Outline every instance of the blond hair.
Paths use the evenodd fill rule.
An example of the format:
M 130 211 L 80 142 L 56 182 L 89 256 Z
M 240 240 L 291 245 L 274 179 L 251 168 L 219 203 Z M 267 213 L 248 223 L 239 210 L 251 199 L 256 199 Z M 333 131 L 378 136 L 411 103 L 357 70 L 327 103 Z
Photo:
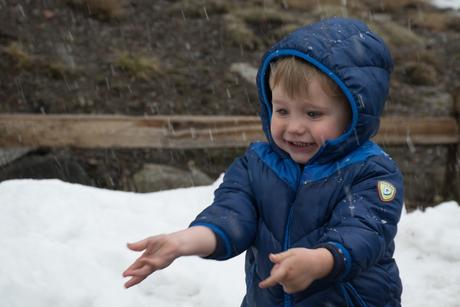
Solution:
M 270 63 L 270 71 L 269 84 L 272 91 L 276 86 L 281 85 L 290 99 L 294 99 L 308 94 L 308 83 L 314 79 L 319 80 L 321 87 L 326 94 L 332 97 L 336 97 L 346 102 L 345 96 L 337 84 L 330 78 L 313 66 L 302 60 L 295 57 L 284 57 L 274 62 Z

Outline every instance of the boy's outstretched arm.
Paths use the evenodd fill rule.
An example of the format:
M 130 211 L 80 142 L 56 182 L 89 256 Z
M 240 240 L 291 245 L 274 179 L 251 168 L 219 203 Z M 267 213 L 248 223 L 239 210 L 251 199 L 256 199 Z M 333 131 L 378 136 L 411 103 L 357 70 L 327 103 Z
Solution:
M 266 288 L 271 287 L 279 283 L 287 293 L 295 293 L 306 289 L 314 281 L 328 275 L 332 270 L 334 263 L 333 255 L 325 248 L 310 249 L 304 248 L 292 248 L 284 252 L 276 254 L 270 254 L 269 257 L 274 264 L 269 277 L 258 284 L 262 288 Z
M 128 243 L 128 248 L 135 251 L 144 253 L 132 263 L 123 273 L 123 277 L 132 277 L 124 284 L 126 289 L 141 282 L 147 277 L 154 272 L 165 268 L 171 264 L 175 259 L 181 256 L 195 255 L 200 256 L 207 256 L 213 253 L 216 247 L 216 238 L 214 234 L 209 228 L 201 226 L 195 226 L 170 234 L 153 236 L 134 243 Z

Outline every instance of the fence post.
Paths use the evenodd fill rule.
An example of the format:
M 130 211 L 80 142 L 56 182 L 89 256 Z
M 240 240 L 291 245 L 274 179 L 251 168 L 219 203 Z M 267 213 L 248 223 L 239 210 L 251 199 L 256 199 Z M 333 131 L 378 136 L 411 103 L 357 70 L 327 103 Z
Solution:
M 459 137 L 458 143 L 448 146 L 447 161 L 445 176 L 445 182 L 444 187 L 443 196 L 445 200 L 452 199 L 456 201 L 460 204 L 460 126 L 457 132 Z M 460 124 L 460 84 L 453 90 L 454 106 L 454 115 L 456 119 L 458 124 Z

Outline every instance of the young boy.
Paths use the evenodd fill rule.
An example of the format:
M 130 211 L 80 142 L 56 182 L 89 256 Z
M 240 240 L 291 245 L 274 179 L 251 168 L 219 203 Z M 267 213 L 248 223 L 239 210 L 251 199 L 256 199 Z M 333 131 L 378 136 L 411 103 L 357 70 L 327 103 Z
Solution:
M 241 306 L 399 306 L 402 288 L 397 267 L 393 257 L 395 236 L 403 202 L 402 176 L 394 162 L 375 144 L 368 139 L 378 131 L 379 119 L 388 91 L 392 62 L 389 52 L 382 40 L 359 21 L 340 18 L 331 18 L 295 31 L 273 46 L 264 56 L 257 77 L 263 127 L 269 143 L 253 143 L 244 156 L 237 159 L 229 168 L 220 187 L 216 190 L 213 204 L 200 213 L 189 228 L 175 233 L 151 237 L 128 245 L 131 250 L 144 252 L 123 274 L 131 279 L 124 284 L 127 288 L 139 283 L 154 271 L 165 268 L 179 256 L 196 255 L 222 261 L 246 251 L 246 278 L 247 292 Z

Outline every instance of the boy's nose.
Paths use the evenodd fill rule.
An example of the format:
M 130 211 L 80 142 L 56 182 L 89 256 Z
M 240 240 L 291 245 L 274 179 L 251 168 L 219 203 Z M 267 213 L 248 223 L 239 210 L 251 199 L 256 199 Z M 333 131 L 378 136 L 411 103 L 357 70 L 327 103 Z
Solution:
M 305 123 L 301 120 L 291 120 L 287 128 L 288 132 L 294 134 L 302 134 L 306 132 L 306 127 Z

